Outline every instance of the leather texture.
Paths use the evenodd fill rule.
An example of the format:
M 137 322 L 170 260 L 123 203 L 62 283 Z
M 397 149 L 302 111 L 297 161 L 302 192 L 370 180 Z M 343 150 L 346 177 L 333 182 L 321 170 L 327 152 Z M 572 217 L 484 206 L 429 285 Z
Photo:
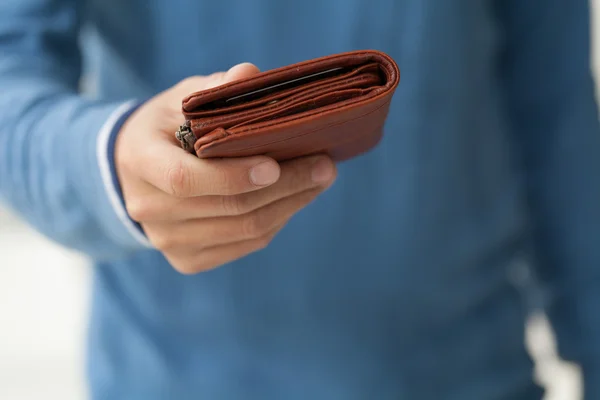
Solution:
M 400 79 L 400 71 L 393 59 L 384 53 L 372 49 L 338 54 L 307 61 L 260 73 L 250 78 L 233 82 L 211 89 L 191 94 L 183 99 L 182 110 L 186 120 L 185 128 L 193 134 L 187 148 L 201 158 L 266 155 L 280 161 L 318 153 L 326 153 L 336 161 L 344 161 L 364 153 L 376 146 L 382 137 L 384 125 L 392 98 Z

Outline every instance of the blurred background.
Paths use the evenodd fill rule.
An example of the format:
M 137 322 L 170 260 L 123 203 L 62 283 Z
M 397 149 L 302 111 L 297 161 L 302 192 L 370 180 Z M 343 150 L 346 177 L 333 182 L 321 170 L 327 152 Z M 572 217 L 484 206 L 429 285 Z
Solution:
M 85 334 L 89 291 L 90 267 L 84 258 L 55 245 L 28 227 L 0 205 L 0 400 L 30 400 L 37 399 L 82 400 L 86 398 L 84 361 Z M 525 339 L 537 365 L 535 378 L 548 389 L 547 400 L 576 400 L 581 398 L 580 376 L 577 367 L 560 361 L 557 357 L 552 333 L 543 315 L 533 315 L 530 321 Z M 594 69 L 596 76 L 600 76 L 600 24 L 594 23 Z M 600 0 L 591 0 L 595 22 L 600 21 Z

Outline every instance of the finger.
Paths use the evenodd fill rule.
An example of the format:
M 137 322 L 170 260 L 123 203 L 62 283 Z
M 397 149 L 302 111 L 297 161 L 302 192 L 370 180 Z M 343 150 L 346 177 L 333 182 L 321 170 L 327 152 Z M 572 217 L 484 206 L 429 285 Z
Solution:
M 250 77 L 261 71 L 257 67 L 250 63 L 242 63 L 235 66 L 225 72 L 216 72 L 210 75 L 204 76 L 192 76 L 182 80 L 164 93 L 160 100 L 166 102 L 167 106 L 162 109 L 166 115 L 155 116 L 161 121 L 161 125 L 170 133 L 180 125 L 184 123 L 185 119 L 181 111 L 182 103 L 183 99 L 194 93 L 209 89 L 234 81 Z
M 169 92 L 169 97 L 180 103 L 177 106 L 180 108 L 182 99 L 193 93 L 200 91 L 209 89 L 234 81 L 250 77 L 260 72 L 260 70 L 254 65 L 250 63 L 242 63 L 234 66 L 225 72 L 216 72 L 210 75 L 204 76 L 194 76 L 186 78 L 173 87 Z
M 280 164 L 281 176 L 275 184 L 258 191 L 245 193 L 235 196 L 220 196 L 219 215 L 226 216 L 247 214 L 283 199 L 302 193 L 314 188 L 326 188 L 335 180 L 336 170 L 335 165 L 328 156 L 311 156 L 287 162 Z
M 275 183 L 280 178 L 280 169 L 279 164 L 270 158 L 262 156 L 239 158 L 215 159 L 200 159 L 162 140 L 155 140 L 141 150 L 141 165 L 150 166 L 140 171 L 142 179 L 166 193 L 172 196 L 186 198 L 199 196 L 218 195 L 234 195 L 260 189 Z
M 279 228 L 260 238 L 222 245 L 206 249 L 191 255 L 182 256 L 179 254 L 175 255 L 165 254 L 166 258 L 175 269 L 182 274 L 189 275 L 200 273 L 219 267 L 248 255 L 266 248 L 281 228 Z
M 251 63 L 246 62 L 234 66 L 227 71 L 222 79 L 222 84 L 230 82 L 247 78 L 252 76 L 260 72 L 259 68 L 255 66 L 255 65 Z
M 156 248 L 162 251 L 173 251 L 187 253 L 198 249 L 259 238 L 270 232 L 276 227 L 286 223 L 296 213 L 314 200 L 323 189 L 319 188 L 306 191 L 275 202 L 253 212 L 245 215 L 233 217 L 220 217 L 179 222 L 155 223 L 149 223 L 144 226 L 149 239 Z
M 176 198 L 154 188 L 138 193 L 134 200 L 128 202 L 127 208 L 133 219 L 139 222 L 164 221 L 177 221 L 222 216 L 232 216 L 246 214 L 279 200 L 315 187 L 327 187 L 335 177 L 335 165 L 327 156 L 312 156 L 286 162 L 281 164 L 281 176 L 276 183 L 262 190 L 230 196 L 204 196 L 188 198 Z

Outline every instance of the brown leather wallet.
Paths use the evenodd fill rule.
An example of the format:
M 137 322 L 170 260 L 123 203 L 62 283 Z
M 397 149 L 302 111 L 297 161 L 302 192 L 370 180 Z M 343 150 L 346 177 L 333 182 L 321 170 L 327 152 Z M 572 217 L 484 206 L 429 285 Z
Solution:
M 264 72 L 214 88 L 190 94 L 182 101 L 182 109 L 186 122 L 177 131 L 176 136 L 184 149 L 194 153 L 200 158 L 266 155 L 280 161 L 318 153 L 326 153 L 336 161 L 346 160 L 366 152 L 374 147 L 382 137 L 384 124 L 392 97 L 400 79 L 400 69 L 391 57 L 379 51 L 365 50 L 344 53 L 311 60 Z

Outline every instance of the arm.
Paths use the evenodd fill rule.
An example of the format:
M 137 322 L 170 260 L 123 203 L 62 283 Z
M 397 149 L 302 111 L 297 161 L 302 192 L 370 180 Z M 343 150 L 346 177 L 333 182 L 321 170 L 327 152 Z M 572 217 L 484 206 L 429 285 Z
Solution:
M 174 141 L 173 132 L 183 122 L 181 99 L 190 93 L 249 76 L 259 71 L 253 66 L 245 63 L 207 77 L 191 77 L 148 100 L 133 112 L 129 105 L 86 100 L 77 94 L 80 71 L 80 55 L 77 46 L 81 0 L 0 0 L 0 196 L 40 231 L 62 244 L 78 249 L 98 259 L 123 257 L 132 251 L 154 245 L 179 272 L 195 273 L 214 268 L 258 250 L 267 245 L 288 220 L 330 186 L 335 178 L 335 165 L 326 157 L 309 157 L 280 164 L 265 156 L 214 160 L 202 160 L 182 150 Z
M 121 116 L 127 113 L 131 108 L 128 104 L 106 103 L 84 99 L 77 91 L 81 70 L 81 55 L 78 48 L 81 0 L 3 0 L 0 4 L 0 198 L 42 233 L 63 244 L 99 258 L 117 257 L 147 245 L 143 236 L 126 217 L 112 181 L 109 166 L 109 139 Z
M 549 293 L 548 315 L 556 332 L 559 351 L 562 357 L 579 363 L 583 368 L 586 398 L 600 398 L 600 131 L 590 61 L 590 14 L 587 0 L 516 1 L 500 2 L 501 17 L 506 24 L 507 42 L 502 68 L 507 104 L 513 125 L 514 138 L 521 153 L 521 161 L 527 186 L 535 243 L 537 271 Z

